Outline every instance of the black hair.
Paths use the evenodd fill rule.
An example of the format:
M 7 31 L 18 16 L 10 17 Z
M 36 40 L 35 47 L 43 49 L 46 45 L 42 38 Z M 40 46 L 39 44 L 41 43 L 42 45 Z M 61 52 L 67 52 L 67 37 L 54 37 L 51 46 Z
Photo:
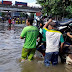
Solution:
M 53 17 L 51 16 L 47 17 L 50 19 Z
M 44 25 L 43 24 L 43 20 L 40 20 L 39 25 L 41 22 L 42 26 L 39 27 L 42 28 L 43 28 Z
M 31 26 L 33 24 L 33 20 L 35 19 L 31 18 L 26 18 L 28 19 L 28 23 L 29 21 Z
M 43 22 L 44 23 L 42 19 L 40 19 L 40 22 L 43 26 Z
M 51 15 L 52 16 L 48 16 L 49 19 L 53 19 L 53 21 L 55 17 Z

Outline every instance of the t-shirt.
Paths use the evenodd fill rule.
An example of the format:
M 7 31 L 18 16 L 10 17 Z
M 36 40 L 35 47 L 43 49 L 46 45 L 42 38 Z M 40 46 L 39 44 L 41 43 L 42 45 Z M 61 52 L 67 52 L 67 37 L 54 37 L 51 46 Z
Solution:
M 59 52 L 59 45 L 60 41 L 62 44 L 64 41 L 62 34 L 62 33 L 53 29 L 51 30 L 49 30 L 46 28 L 43 29 L 44 33 L 44 37 L 47 37 L 45 38 L 46 40 L 46 52 L 45 50 L 46 54 L 48 52 L 57 52 L 55 51 Z
M 9 24 L 11 24 L 11 19 L 8 20 Z
M 12 24 L 15 24 L 15 21 L 13 19 Z
M 39 32 L 42 34 L 42 28 L 40 28 Z
M 42 42 L 46 42 L 46 30 L 44 29 L 43 28 L 42 37 L 43 35 Z
M 29 26 L 25 27 L 22 31 L 21 35 L 19 36 L 24 37 L 25 37 L 25 42 L 23 46 L 23 47 L 28 49 L 35 48 L 36 48 L 36 40 L 39 33 L 39 31 L 37 27 L 33 26 Z

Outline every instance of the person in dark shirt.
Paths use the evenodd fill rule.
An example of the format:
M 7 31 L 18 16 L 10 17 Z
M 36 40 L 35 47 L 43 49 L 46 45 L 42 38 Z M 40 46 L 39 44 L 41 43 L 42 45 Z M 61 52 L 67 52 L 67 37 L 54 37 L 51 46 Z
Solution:
M 67 55 L 69 56 L 66 57 L 66 64 L 71 65 L 72 64 L 72 45 L 68 46 L 70 47 L 70 51 L 71 53 Z M 72 38 L 72 34 L 71 36 L 70 32 L 67 32 L 67 37 L 68 35 L 71 39 Z

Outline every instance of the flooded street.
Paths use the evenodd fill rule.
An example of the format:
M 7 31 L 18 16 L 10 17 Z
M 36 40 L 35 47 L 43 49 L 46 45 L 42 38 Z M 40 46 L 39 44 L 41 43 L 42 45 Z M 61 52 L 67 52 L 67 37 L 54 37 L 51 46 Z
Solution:
M 21 40 L 20 37 L 20 35 L 22 30 L 25 25 L 17 26 L 16 25 L 14 30 L 10 30 L 10 31 L 6 29 L 9 28 L 4 25 L 0 25 L 0 72 L 72 72 L 72 66 L 66 65 L 67 64 L 62 64 L 60 63 L 56 66 L 45 67 L 43 63 L 38 61 L 42 61 L 44 60 L 40 58 L 36 58 L 32 61 L 34 62 L 30 62 L 26 61 L 25 63 L 22 63 L 20 62 L 21 58 L 20 60 L 21 56 L 21 53 L 24 41 L 25 40 Z

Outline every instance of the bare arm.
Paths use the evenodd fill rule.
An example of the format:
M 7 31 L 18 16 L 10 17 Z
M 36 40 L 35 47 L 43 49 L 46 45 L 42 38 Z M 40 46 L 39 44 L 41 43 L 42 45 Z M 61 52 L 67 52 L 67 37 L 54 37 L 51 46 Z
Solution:
M 63 45 L 64 47 L 64 42 L 60 44 L 62 45 L 61 46 L 60 50 L 62 53 Z
M 24 38 L 20 36 L 20 39 L 22 39 Z
M 20 35 L 20 39 L 24 39 L 26 37 L 21 37 Z
M 48 24 L 53 20 L 51 19 L 49 19 L 49 21 L 42 27 L 45 28 L 49 25 Z
M 64 45 L 64 41 L 62 44 L 61 42 L 61 49 L 62 49 Z
M 72 35 L 69 35 L 70 38 L 72 38 Z
M 71 38 L 72 38 L 72 34 L 71 36 L 69 32 L 67 32 L 67 35 Z

